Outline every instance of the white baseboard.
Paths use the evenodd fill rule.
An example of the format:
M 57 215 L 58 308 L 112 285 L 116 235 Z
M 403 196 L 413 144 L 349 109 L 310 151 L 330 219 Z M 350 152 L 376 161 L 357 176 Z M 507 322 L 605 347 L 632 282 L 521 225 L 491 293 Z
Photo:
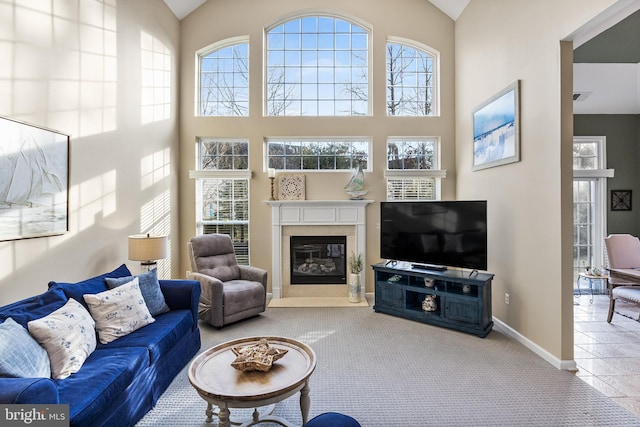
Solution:
M 494 325 L 494 329 L 504 334 L 525 346 L 553 366 L 560 370 L 573 371 L 577 371 L 577 366 L 575 360 L 562 360 L 557 358 L 546 350 L 524 336 L 517 331 L 493 316 Z

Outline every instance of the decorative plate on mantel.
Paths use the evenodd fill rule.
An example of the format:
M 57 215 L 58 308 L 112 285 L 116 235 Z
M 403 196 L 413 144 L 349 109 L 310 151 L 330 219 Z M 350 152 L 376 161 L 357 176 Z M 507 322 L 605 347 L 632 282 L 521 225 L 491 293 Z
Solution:
M 278 175 L 278 200 L 305 200 L 305 175 L 299 174 Z

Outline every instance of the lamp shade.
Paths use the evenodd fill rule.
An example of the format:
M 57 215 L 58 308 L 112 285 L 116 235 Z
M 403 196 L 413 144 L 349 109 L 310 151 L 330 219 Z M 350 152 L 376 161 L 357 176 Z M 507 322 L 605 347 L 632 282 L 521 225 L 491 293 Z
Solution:
M 166 258 L 168 254 L 168 236 L 153 236 L 149 234 L 144 235 L 132 235 L 128 237 L 128 256 L 130 260 L 139 261 L 153 261 Z

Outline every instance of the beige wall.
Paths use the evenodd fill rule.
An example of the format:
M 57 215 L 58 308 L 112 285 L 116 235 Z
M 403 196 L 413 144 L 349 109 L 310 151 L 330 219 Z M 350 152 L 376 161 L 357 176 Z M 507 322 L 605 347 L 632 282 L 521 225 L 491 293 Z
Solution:
M 572 135 L 571 76 L 572 49 L 570 43 L 561 45 L 560 41 L 615 2 L 611 0 L 520 1 L 506 0 L 473 0 L 456 23 L 456 147 L 457 199 L 478 198 L 488 200 L 489 256 L 488 270 L 496 275 L 493 288 L 493 315 L 556 358 L 565 361 L 573 359 L 572 283 L 571 140 Z M 471 110 L 479 104 L 517 79 L 521 81 L 521 162 L 475 172 L 471 172 L 472 150 Z M 510 294 L 510 305 L 503 303 L 506 291 Z
M 373 171 L 366 176 L 372 200 L 383 200 L 384 149 L 386 136 L 433 135 L 442 137 L 442 168 L 449 170 L 443 185 L 444 199 L 487 199 L 489 203 L 489 271 L 495 273 L 493 315 L 560 360 L 572 360 L 570 142 L 570 47 L 559 42 L 615 0 L 516 1 L 510 0 L 473 0 L 456 24 L 425 0 L 396 0 L 392 7 L 376 8 L 368 0 L 324 0 L 321 10 L 358 18 L 373 29 L 373 118 L 265 118 L 261 116 L 262 28 L 307 9 L 298 1 L 211 0 L 179 23 L 161 0 L 112 1 L 107 8 L 92 0 L 74 1 L 45 2 L 45 9 L 25 8 L 9 0 L 0 2 L 0 15 L 11 20 L 0 27 L 0 114 L 71 134 L 70 233 L 61 236 L 0 243 L 0 305 L 46 290 L 48 280 L 79 280 L 126 263 L 126 235 L 155 229 L 172 235 L 172 257 L 159 265 L 166 277 L 181 277 L 189 267 L 185 251 L 187 240 L 195 234 L 194 185 L 187 172 L 195 167 L 195 140 L 196 136 L 247 137 L 250 141 L 252 244 L 252 263 L 270 269 L 270 210 L 262 201 L 268 198 L 269 184 L 262 166 L 262 141 L 265 136 L 365 135 L 373 138 Z M 384 107 L 384 42 L 389 35 L 417 40 L 441 52 L 441 116 L 429 118 L 386 118 Z M 221 39 L 249 34 L 252 97 L 250 118 L 194 118 L 195 52 Z M 522 83 L 522 162 L 471 173 L 471 109 L 518 78 Z M 168 119 L 141 124 L 141 31 L 165 45 L 171 56 L 171 93 Z M 308 199 L 346 199 L 342 190 L 349 173 L 308 173 L 307 180 Z M 368 206 L 368 264 L 378 261 L 378 203 Z M 367 271 L 366 291 L 373 291 L 371 271 Z M 511 305 L 504 305 L 504 292 L 511 294 Z M 127 263 L 136 272 L 137 263 Z
M 112 1 L 76 0 L 61 0 L 53 2 L 24 2 L 4 0 L 0 2 L 0 115 L 51 128 L 70 135 L 70 232 L 61 236 L 4 242 L 0 242 L 0 305 L 45 291 L 49 280 L 75 281 L 105 272 L 125 262 L 137 274 L 140 265 L 127 261 L 127 236 L 141 231 L 174 232 L 177 228 L 177 174 L 179 154 L 177 143 L 177 102 L 179 22 L 161 0 Z M 170 96 L 166 119 L 145 124 L 141 124 L 141 39 L 143 33 L 166 47 L 170 56 Z M 160 272 L 165 277 L 171 276 L 171 258 L 160 263 Z M 175 255 L 178 251 L 174 237 L 171 249 Z
M 269 182 L 263 167 L 263 138 L 273 136 L 367 136 L 373 139 L 373 170 L 365 176 L 370 191 L 367 198 L 379 201 L 385 199 L 383 172 L 385 168 L 385 145 L 387 136 L 440 136 L 442 140 L 442 167 L 450 172 L 443 185 L 443 198 L 454 199 L 455 180 L 454 151 L 454 92 L 453 21 L 425 0 L 397 0 L 387 7 L 373 7 L 369 0 L 324 0 L 319 10 L 357 19 L 372 27 L 373 83 L 373 117 L 308 118 L 262 117 L 261 105 L 263 29 L 285 18 L 308 11 L 307 6 L 296 0 L 276 0 L 267 2 L 210 0 L 181 22 L 181 119 L 180 142 L 182 147 L 181 170 L 181 247 L 185 248 L 189 238 L 195 234 L 195 188 L 193 180 L 188 178 L 188 170 L 195 168 L 195 141 L 198 136 L 250 138 L 250 168 L 255 174 L 250 183 L 251 263 L 270 270 L 271 256 L 270 207 L 262 202 L 269 198 Z M 441 116 L 428 118 L 388 118 L 385 113 L 385 43 L 388 36 L 402 37 L 418 41 L 439 51 L 441 60 Z M 250 118 L 232 118 L 194 117 L 195 60 L 197 51 L 228 37 L 250 36 Z M 306 173 L 307 199 L 348 199 L 343 189 L 352 172 L 325 173 Z M 379 261 L 379 203 L 373 203 L 367 209 L 367 265 Z M 373 292 L 372 273 L 367 268 L 366 291 Z M 183 256 L 182 269 L 189 270 L 188 257 Z

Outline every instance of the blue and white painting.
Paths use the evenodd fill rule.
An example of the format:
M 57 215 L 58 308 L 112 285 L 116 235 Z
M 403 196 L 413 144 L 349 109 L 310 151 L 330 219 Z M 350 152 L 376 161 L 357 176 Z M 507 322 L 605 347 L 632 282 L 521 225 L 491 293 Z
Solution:
M 473 114 L 473 162 L 474 170 L 515 162 L 519 160 L 518 113 L 518 82 L 504 90 L 477 109 Z
M 0 117 L 0 241 L 60 234 L 68 232 L 68 136 L 57 132 Z

